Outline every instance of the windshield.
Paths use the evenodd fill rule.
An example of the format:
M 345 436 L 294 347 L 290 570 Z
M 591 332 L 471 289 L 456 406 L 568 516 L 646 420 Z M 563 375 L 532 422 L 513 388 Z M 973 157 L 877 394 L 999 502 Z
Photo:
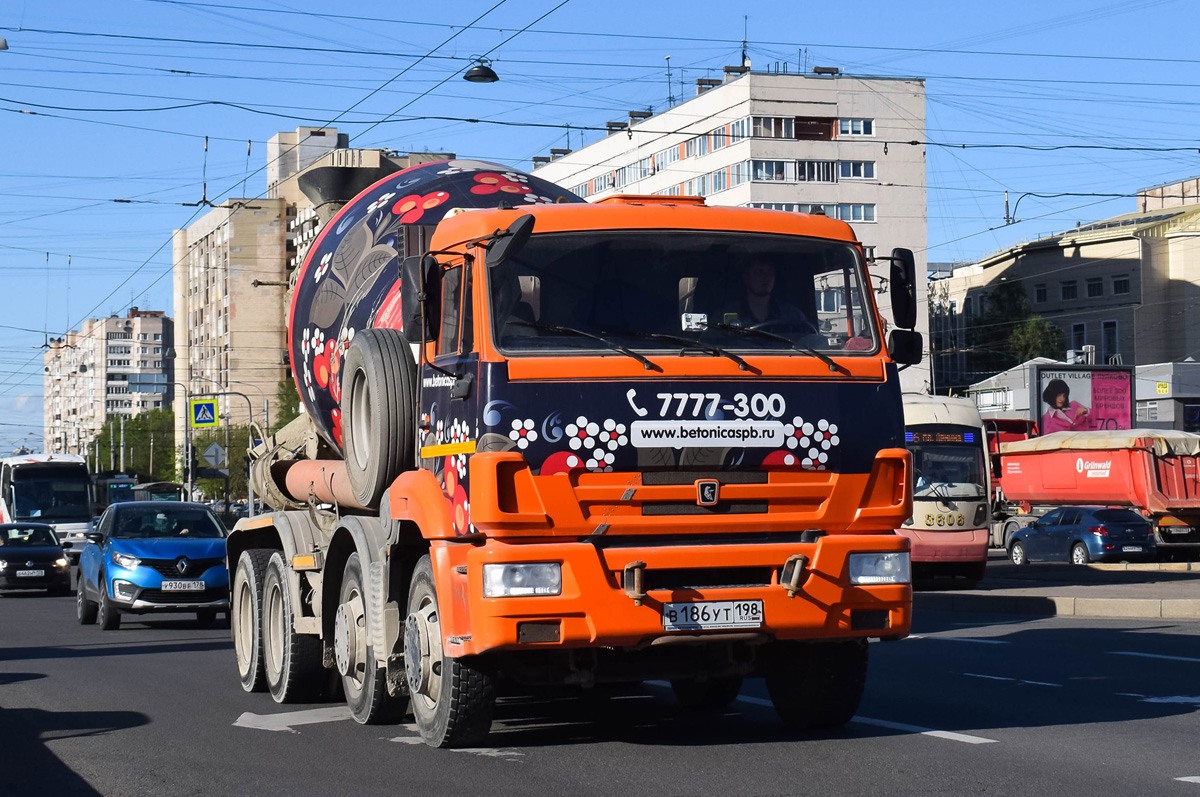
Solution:
M 113 527 L 113 537 L 127 539 L 174 538 L 220 538 L 225 536 L 225 530 L 211 513 L 201 508 L 181 507 L 158 507 L 148 508 L 139 507 L 124 509 L 117 514 Z
M 85 466 L 76 467 L 44 466 L 27 466 L 13 470 L 13 516 L 15 520 L 70 521 L 85 522 L 91 518 L 89 495 L 90 482 Z
M 31 527 L 7 527 L 0 530 L 0 547 L 13 547 L 58 546 L 58 542 L 51 531 L 44 527 L 35 526 Z
M 914 499 L 959 499 L 982 500 L 986 497 L 983 454 L 980 445 L 946 444 L 909 444 L 914 460 Z
M 723 351 L 763 353 L 828 352 L 858 355 L 878 350 L 869 301 L 864 301 L 861 258 L 851 244 L 779 235 L 656 230 L 549 234 L 534 235 L 520 252 L 488 272 L 497 347 L 509 354 L 573 351 L 613 353 L 612 343 L 640 352 Z
M 107 485 L 108 491 L 108 500 L 110 504 L 126 502 L 134 500 L 132 483 L 111 483 Z

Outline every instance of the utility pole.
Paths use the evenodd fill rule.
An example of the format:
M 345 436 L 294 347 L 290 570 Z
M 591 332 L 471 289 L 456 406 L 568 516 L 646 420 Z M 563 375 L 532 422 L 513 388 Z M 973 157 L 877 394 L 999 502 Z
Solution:
M 125 417 L 123 414 L 121 417 L 121 438 L 120 471 L 123 473 L 125 469 Z
M 151 430 L 150 434 L 149 457 L 149 477 L 151 481 L 154 481 L 153 472 L 154 435 L 154 434 Z
M 110 420 L 110 433 L 109 437 L 110 449 L 110 471 L 115 471 L 115 419 Z

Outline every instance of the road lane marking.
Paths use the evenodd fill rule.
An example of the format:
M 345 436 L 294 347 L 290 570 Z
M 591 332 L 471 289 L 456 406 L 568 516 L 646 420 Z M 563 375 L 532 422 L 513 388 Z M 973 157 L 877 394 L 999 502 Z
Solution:
M 1158 704 L 1180 704 L 1200 706 L 1200 696 L 1167 696 L 1165 697 L 1150 697 L 1144 698 L 1139 702 L 1144 702 Z
M 963 673 L 965 676 L 998 681 L 1011 682 L 1021 684 L 1054 687 L 1060 687 L 1063 685 L 1054 683 L 1020 679 L 1014 678 L 972 673 Z
M 852 718 L 850 722 L 939 738 L 973 744 L 994 743 L 998 740 L 964 734 L 933 729 L 917 726 L 864 717 L 857 715 Z M 771 701 L 766 699 L 747 696 L 738 696 L 737 701 L 760 706 L 773 707 Z
M 1156 659 L 1163 660 L 1179 661 L 1196 663 L 1200 663 L 1200 658 L 1167 655 L 1124 651 L 1112 651 L 1109 655 L 1117 655 Z
M 952 641 L 972 643 L 998 645 L 1009 644 L 1008 640 L 1002 640 L 962 637 L 928 637 L 926 638 L 947 641 Z
M 271 731 L 297 733 L 292 726 L 314 724 L 351 719 L 351 712 L 345 705 L 262 715 L 245 712 L 233 723 L 234 726 Z
M 1200 776 L 1187 776 L 1183 777 L 1175 778 L 1175 780 L 1183 782 L 1194 783 L 1200 784 Z

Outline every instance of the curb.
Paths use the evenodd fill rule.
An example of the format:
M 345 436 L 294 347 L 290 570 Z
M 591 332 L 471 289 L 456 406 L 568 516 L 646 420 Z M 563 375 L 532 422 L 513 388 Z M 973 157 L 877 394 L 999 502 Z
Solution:
M 1094 563 L 1086 565 L 1090 569 L 1105 571 L 1172 572 L 1200 572 L 1200 562 L 1171 562 L 1167 563 Z
M 1200 600 L 1188 599 L 1160 599 L 1047 597 L 1040 596 L 951 593 L 919 593 L 914 596 L 914 610 L 984 613 L 1118 618 L 1200 620 Z

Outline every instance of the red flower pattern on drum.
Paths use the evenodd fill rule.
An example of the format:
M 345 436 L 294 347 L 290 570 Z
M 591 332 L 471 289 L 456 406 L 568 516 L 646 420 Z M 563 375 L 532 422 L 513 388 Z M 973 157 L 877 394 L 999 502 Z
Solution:
M 479 184 L 470 189 L 472 193 L 485 195 L 500 192 L 514 194 L 528 194 L 533 190 L 527 185 L 513 176 L 488 172 L 474 175 L 474 180 Z
M 441 205 L 449 199 L 449 194 L 442 190 L 423 195 L 409 195 L 398 200 L 392 209 L 393 214 L 400 216 L 399 221 L 406 224 L 414 223 L 422 217 L 425 211 Z

